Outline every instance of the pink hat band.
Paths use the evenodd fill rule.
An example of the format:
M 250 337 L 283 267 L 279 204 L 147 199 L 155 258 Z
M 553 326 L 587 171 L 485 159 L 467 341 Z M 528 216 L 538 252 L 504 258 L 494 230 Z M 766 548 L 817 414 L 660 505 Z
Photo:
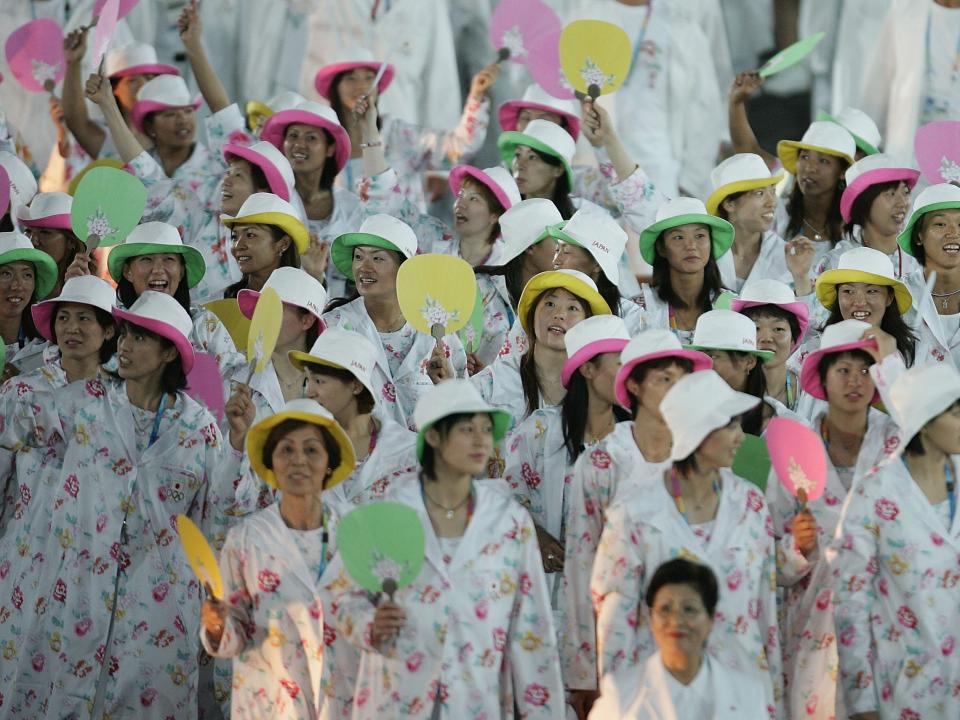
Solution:
M 916 184 L 921 174 L 919 171 L 908 168 L 879 168 L 861 174 L 849 185 L 843 191 L 840 202 L 840 210 L 843 220 L 848 223 L 851 221 L 852 206 L 860 195 L 871 186 L 891 182 L 904 182 L 912 189 Z
M 184 373 L 188 374 L 193 368 L 195 356 L 194 348 L 188 339 L 176 328 L 172 325 L 162 321 L 146 317 L 118 308 L 112 308 L 112 314 L 119 321 L 124 321 L 150 331 L 157 335 L 165 338 L 174 344 L 179 353 Z
M 19 223 L 25 227 L 29 227 L 64 230 L 72 231 L 71 216 L 68 214 L 61 214 L 57 215 L 53 215 L 41 218 L 31 219 L 18 218 Z
M 743 310 L 756 307 L 771 306 L 779 308 L 793 315 L 798 320 L 799 332 L 791 347 L 791 352 L 795 351 L 802 342 L 809 326 L 809 308 L 803 302 L 778 303 L 762 300 L 744 300 L 736 298 L 731 301 L 730 309 L 741 314 Z
M 242 289 L 237 296 L 237 302 L 240 310 L 243 315 L 248 318 L 252 318 L 256 305 L 261 293 L 260 292 L 247 289 Z M 323 332 L 327 327 L 323 318 L 311 312 L 317 318 L 319 331 Z M 304 309 L 310 312 L 307 308 L 293 303 L 283 302 L 289 306 Z
M 271 143 L 275 147 L 283 153 L 284 137 L 288 126 L 292 124 L 301 124 L 324 129 L 332 135 L 335 143 L 335 160 L 338 172 L 342 170 L 350 158 L 351 152 L 351 146 L 348 134 L 342 126 L 331 122 L 317 114 L 303 110 L 291 109 L 280 111 L 268 118 L 261 132 L 261 139 Z
M 108 78 L 120 78 L 140 74 L 163 75 L 180 75 L 180 70 L 173 66 L 164 64 L 157 63 L 155 64 L 144 64 L 132 66 L 117 71 L 111 74 Z
M 693 373 L 712 368 L 712 359 L 707 355 L 699 351 L 669 349 L 646 354 L 621 365 L 615 379 L 615 394 L 617 401 L 623 408 L 630 409 L 631 404 L 630 397 L 626 384 L 634 368 L 638 365 L 660 359 L 671 357 L 688 360 L 693 363 Z
M 581 123 L 579 118 L 558 108 L 538 103 L 520 100 L 512 100 L 502 104 L 498 113 L 499 122 L 503 131 L 516 131 L 520 112 L 524 109 L 529 109 L 556 114 L 564 120 L 565 128 L 575 141 L 579 138 Z
M 145 133 L 144 122 L 147 116 L 152 113 L 180 107 L 191 107 L 195 109 L 199 108 L 202 103 L 201 98 L 196 98 L 186 106 L 178 105 L 172 105 L 156 101 L 146 100 L 137 102 L 134 106 L 132 113 L 132 121 L 135 127 L 141 132 Z
M 500 204 L 504 211 L 510 208 L 513 204 L 502 188 L 487 174 L 475 167 L 464 165 L 458 165 L 451 170 L 449 175 L 448 182 L 452 193 L 456 196 L 463 181 L 464 177 L 468 176 L 472 178 L 483 185 L 492 192 Z
M 343 73 L 362 68 L 368 69 L 377 72 L 380 66 L 380 62 L 370 61 L 357 61 L 355 62 L 343 62 L 327 65 L 321 68 L 315 77 L 315 90 L 323 97 L 329 101 L 333 83 L 337 76 Z M 378 94 L 382 94 L 392 82 L 395 70 L 393 64 L 388 63 L 378 84 Z
M 876 349 L 877 345 L 875 340 L 860 340 L 853 342 L 840 344 L 812 352 L 803 362 L 800 377 L 801 388 L 810 395 L 821 400 L 828 400 L 825 388 L 821 382 L 819 374 L 819 368 L 826 355 L 840 353 L 853 350 L 866 350 L 871 348 Z M 876 388 L 871 403 L 879 402 L 879 392 Z
M 589 343 L 581 348 L 571 357 L 567 359 L 563 366 L 561 374 L 561 381 L 564 387 L 568 387 L 574 373 L 582 365 L 593 358 L 601 354 L 613 352 L 620 353 L 629 341 L 621 338 L 606 338 Z
M 260 169 L 264 174 L 271 192 L 286 201 L 290 202 L 289 186 L 278 169 L 262 155 L 244 146 L 230 144 L 224 147 L 223 154 L 225 159 L 232 157 L 243 159 Z

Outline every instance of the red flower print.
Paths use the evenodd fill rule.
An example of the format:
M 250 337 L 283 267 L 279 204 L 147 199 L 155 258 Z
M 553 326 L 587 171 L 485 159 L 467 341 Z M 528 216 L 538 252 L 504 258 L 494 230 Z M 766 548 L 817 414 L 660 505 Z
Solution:
M 529 594 L 532 588 L 532 582 L 530 577 L 528 573 L 523 572 L 519 579 L 518 587 L 521 594 L 525 596 Z
M 609 468 L 612 462 L 610 455 L 605 451 L 599 448 L 595 448 L 590 454 L 590 459 L 593 466 L 599 469 L 605 469 Z
M 884 454 L 890 454 L 898 448 L 900 444 L 900 439 L 899 435 L 895 434 L 886 438 L 884 444 Z
M 899 513 L 899 508 L 894 502 L 885 498 L 881 498 L 875 502 L 875 511 L 878 517 L 884 520 L 891 521 L 895 520 Z
M 360 707 L 364 706 L 369 699 L 370 695 L 370 688 L 364 688 L 357 694 L 356 701 L 356 705 Z
M 31 662 L 32 666 L 35 672 L 42 672 L 45 663 L 45 659 L 42 653 L 38 653 L 33 656 Z
M 64 603 L 67 595 L 67 585 L 61 578 L 57 578 L 53 593 L 53 598 L 59 602 Z
M 388 402 L 392 403 L 396 402 L 396 391 L 394 385 L 388 381 L 383 386 L 381 392 L 384 400 Z
M 75 665 L 73 669 L 73 673 L 76 677 L 80 678 L 84 678 L 91 672 L 93 668 L 84 660 L 79 660 Z
M 10 560 L 3 560 L 0 564 L 0 579 L 5 579 L 9 572 L 11 565 Z
M 406 668 L 410 673 L 414 673 L 418 671 L 422 665 L 424 658 L 424 654 L 418 651 L 411 654 L 406 660 Z
M 954 652 L 956 644 L 956 638 L 952 635 L 948 635 L 943 641 L 940 648 L 942 655 L 946 657 L 950 656 Z
M 328 647 L 332 645 L 335 641 L 337 636 L 336 629 L 328 624 L 324 624 L 324 645 Z
M 432 697 L 442 704 L 445 703 L 449 696 L 448 687 L 446 684 L 439 682 L 439 680 L 434 680 L 431 684 L 429 694 Z
M 917 618 L 911 609 L 904 605 L 899 608 L 897 612 L 897 617 L 900 624 L 909 629 L 916 629 L 918 622 Z
M 760 512 L 763 507 L 763 500 L 761 495 L 753 489 L 749 489 L 747 495 L 747 507 L 754 512 Z
M 300 688 L 298 684 L 294 681 L 290 679 L 285 678 L 280 681 L 282 686 L 283 686 L 292 699 L 296 699 L 300 692 Z
M 521 469 L 521 476 L 528 487 L 532 489 L 536 489 L 540 485 L 541 481 L 539 474 L 535 472 L 528 462 L 523 462 Z
M 132 469 L 130 462 L 125 458 L 120 458 L 113 463 L 112 469 L 114 473 L 119 476 L 123 476 L 130 472 Z
M 917 712 L 913 710 L 908 708 L 904 708 L 901 712 L 899 716 L 899 720 L 921 720 L 921 715 Z
M 263 592 L 271 593 L 276 591 L 281 582 L 279 576 L 274 572 L 264 569 L 258 575 L 258 585 Z
M 536 683 L 532 683 L 525 688 L 524 699 L 527 704 L 537 707 L 543 707 L 549 699 L 550 695 L 549 690 L 544 686 Z
M 155 700 L 158 694 L 156 690 L 152 688 L 148 688 L 141 693 L 140 698 L 140 702 L 143 707 L 150 707 Z
M 736 591 L 742 583 L 743 576 L 741 571 L 738 568 L 729 574 L 726 579 L 727 587 L 732 591 Z
M 153 588 L 152 594 L 155 601 L 159 603 L 163 601 L 167 595 L 169 591 L 170 587 L 168 583 L 162 582 Z
M 66 479 L 64 483 L 64 488 L 66 492 L 74 498 L 77 498 L 79 490 L 79 483 L 77 475 L 71 473 Z
M 86 388 L 86 392 L 90 395 L 97 398 L 104 397 L 105 393 L 105 387 L 99 379 L 92 379 L 88 381 Z
M 29 504 L 32 497 L 29 487 L 25 484 L 21 484 L 20 489 L 21 496 L 22 500 L 22 504 L 25 506 Z
M 478 619 L 482 620 L 486 618 L 488 614 L 489 608 L 489 603 L 484 599 L 476 604 L 475 609 L 475 614 Z
M 827 609 L 830 604 L 832 593 L 830 589 L 824 589 L 817 595 L 816 602 L 817 608 L 822 611 Z
M 499 651 L 503 651 L 506 644 L 506 632 L 501 628 L 496 628 L 493 632 L 493 641 L 495 649 Z
M 81 637 L 85 636 L 90 629 L 92 625 L 92 620 L 88 617 L 80 620 L 76 623 L 74 629 L 77 636 Z
M 19 586 L 15 586 L 12 593 L 11 598 L 12 603 L 17 609 L 21 608 L 23 601 L 23 595 L 21 590 Z
M 931 540 L 935 546 L 942 546 L 945 540 L 937 533 L 931 533 Z

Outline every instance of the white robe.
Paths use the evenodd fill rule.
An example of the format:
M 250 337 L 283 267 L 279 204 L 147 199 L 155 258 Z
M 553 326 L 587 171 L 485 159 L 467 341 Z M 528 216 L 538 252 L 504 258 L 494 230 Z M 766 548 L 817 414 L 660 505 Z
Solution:
M 960 329 L 948 336 L 948 330 L 938 314 L 934 299 L 926 289 L 926 280 L 922 269 L 918 269 L 904 279 L 913 297 L 913 305 L 905 316 L 905 320 L 919 337 L 915 363 L 918 366 L 934 362 L 952 361 L 956 367 L 960 370 Z
M 736 274 L 735 264 L 732 249 L 723 254 L 717 261 L 721 276 L 722 286 L 739 293 L 745 285 L 761 279 L 773 279 L 791 285 L 793 280 L 786 264 L 785 255 L 786 247 L 783 239 L 772 230 L 765 233 L 762 238 L 759 253 L 746 278 L 739 278 Z

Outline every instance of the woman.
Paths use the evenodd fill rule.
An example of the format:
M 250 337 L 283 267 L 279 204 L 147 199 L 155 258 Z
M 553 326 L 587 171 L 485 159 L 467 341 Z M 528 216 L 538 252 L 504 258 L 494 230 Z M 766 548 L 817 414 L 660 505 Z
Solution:
M 292 206 L 271 193 L 254 193 L 247 198 L 234 217 L 222 216 L 221 221 L 230 231 L 231 243 L 231 252 L 242 274 L 241 280 L 226 288 L 224 298 L 236 297 L 243 290 L 261 291 L 273 272 L 279 268 L 300 269 L 300 254 L 306 252 L 309 242 L 308 232 Z
M 722 288 L 717 260 L 728 251 L 733 242 L 734 229 L 727 221 L 709 214 L 702 202 L 693 198 L 682 197 L 665 201 L 657 210 L 655 221 L 640 234 L 640 251 L 644 260 L 653 267 L 652 281 L 641 290 L 645 327 L 671 329 L 685 345 L 691 341 L 698 317 L 711 309 Z
M 56 283 L 58 267 L 49 254 L 35 248 L 29 239 L 17 231 L 0 233 L 0 334 L 6 347 L 6 359 L 5 378 L 18 372 L 27 372 L 41 366 L 43 341 L 37 332 L 33 322 L 31 308 L 35 302 L 48 296 Z
M 796 298 L 792 290 L 784 284 L 772 279 L 759 279 L 750 282 L 744 286 L 739 297 L 731 300 L 730 309 L 749 317 L 755 324 L 757 349 L 775 353 L 761 364 L 766 392 L 763 400 L 773 408 L 778 415 L 796 410 L 800 394 L 799 374 L 787 368 L 787 361 L 803 341 L 809 324 L 809 311 L 807 305 Z
M 627 687 L 607 686 L 590 716 L 596 720 L 615 717 L 625 720 L 650 720 L 664 718 L 741 718 L 745 720 L 763 720 L 768 717 L 767 708 L 763 702 L 763 682 L 756 674 L 733 671 L 714 661 L 705 650 L 715 622 L 719 591 L 716 575 L 709 567 L 683 558 L 676 558 L 665 562 L 654 571 L 644 597 L 651 624 L 651 634 L 657 649 Z
M 917 301 L 908 319 L 919 335 L 919 345 L 916 356 L 918 364 L 951 360 L 960 369 L 960 240 L 960 189 L 952 184 L 938 184 L 925 189 L 915 200 L 909 221 L 898 239 L 901 249 L 916 258 L 921 268 L 908 275 L 904 281 Z M 927 286 L 935 273 L 932 287 Z
M 415 434 L 404 425 L 380 414 L 381 401 L 371 379 L 377 360 L 377 350 L 364 335 L 331 327 L 316 340 L 308 353 L 293 351 L 289 353 L 290 363 L 305 374 L 305 395 L 328 408 L 349 437 L 355 450 L 357 467 L 340 485 L 330 491 L 325 501 L 345 513 L 354 506 L 382 499 L 395 476 L 412 470 L 415 465 Z
M 237 299 L 240 311 L 246 318 L 252 318 L 261 293 L 270 287 L 277 292 L 283 304 L 282 322 L 270 363 L 279 384 L 285 402 L 303 397 L 305 380 L 302 369 L 295 366 L 290 359 L 290 353 L 303 353 L 314 344 L 324 328 L 322 315 L 326 302 L 326 293 L 318 281 L 303 270 L 289 267 L 282 267 L 273 271 L 260 291 L 249 289 L 240 290 Z
M 205 649 L 214 657 L 233 658 L 235 683 L 231 702 L 232 718 L 320 718 L 326 699 L 320 691 L 325 641 L 323 598 L 319 583 L 336 544 L 331 535 L 334 520 L 320 495 L 343 481 L 354 469 L 353 447 L 341 427 L 325 408 L 312 400 L 300 399 L 289 401 L 280 412 L 254 425 L 245 438 L 251 465 L 263 481 L 279 490 L 279 502 L 251 515 L 229 530 L 219 561 L 224 582 L 223 598 L 209 597 L 203 604 L 200 636 Z
M 717 617 L 723 619 L 709 640 L 709 650 L 721 665 L 743 671 L 764 673 L 765 704 L 783 718 L 781 659 L 777 627 L 775 585 L 776 557 L 773 540 L 767 529 L 770 518 L 761 492 L 729 469 L 743 436 L 738 416 L 760 403 L 757 398 L 732 390 L 715 371 L 707 370 L 682 377 L 665 395 L 660 408 L 672 436 L 671 465 L 660 477 L 642 486 L 609 512 L 594 563 L 591 588 L 597 618 L 598 664 L 601 681 L 627 687 L 638 663 L 646 661 L 655 651 L 650 632 L 651 622 L 640 602 L 650 583 L 649 569 L 679 555 L 708 564 L 729 590 L 718 602 Z
M 959 534 L 956 512 L 956 480 L 960 462 L 960 376 L 950 363 L 914 367 L 895 381 L 891 389 L 891 410 L 898 419 L 905 444 L 903 452 L 879 463 L 860 481 L 855 483 L 842 512 L 831 561 L 840 669 L 839 680 L 849 716 L 858 720 L 947 716 L 955 709 L 952 678 L 957 676 L 956 629 L 960 623 L 954 582 Z
M 793 281 L 797 295 L 808 295 L 812 290 L 809 265 L 813 257 L 813 247 L 806 239 L 796 238 L 787 243 L 772 229 L 777 202 L 776 187 L 783 179 L 783 173 L 771 174 L 760 156 L 753 153 L 739 153 L 721 162 L 711 173 L 712 190 L 706 204 L 707 212 L 729 222 L 735 231 L 730 253 L 725 253 L 717 259 L 722 285 L 738 293 L 745 284 L 756 280 L 771 279 L 787 283 Z
M 113 384 L 96 378 L 66 386 L 55 393 L 55 409 L 65 442 L 62 467 L 50 498 L 51 520 L 30 540 L 31 556 L 45 559 L 31 564 L 15 582 L 19 600 L 10 606 L 18 637 L 5 639 L 14 646 L 16 662 L 4 663 L 3 688 L 15 688 L 23 703 L 33 703 L 39 716 L 47 706 L 68 714 L 101 714 L 193 717 L 197 714 L 199 675 L 196 634 L 199 630 L 199 590 L 173 529 L 174 518 L 183 512 L 215 538 L 226 530 L 226 514 L 231 511 L 240 456 L 223 455 L 214 418 L 182 391 L 195 356 L 187 336 L 192 326 L 189 316 L 171 296 L 148 291 L 128 310 L 112 309 L 120 327 L 117 355 L 119 383 Z
M 346 278 L 355 283 L 358 297 L 334 303 L 324 317 L 327 326 L 356 331 L 369 339 L 379 351 L 373 379 L 385 413 L 400 424 L 407 425 L 412 421 L 412 411 L 420 394 L 432 384 L 426 367 L 438 343 L 429 336 L 416 331 L 404 318 L 397 299 L 396 280 L 400 263 L 417 253 L 417 239 L 410 227 L 400 220 L 382 213 L 366 219 L 358 230 L 338 236 L 330 250 L 333 263 Z M 455 372 L 459 375 L 465 374 L 466 360 L 462 345 L 457 335 L 448 335 L 443 340 L 443 352 L 449 356 Z
M 612 504 L 642 485 L 660 476 L 669 456 L 672 436 L 658 408 L 665 394 L 683 375 L 711 368 L 711 359 L 703 353 L 683 348 L 674 334 L 664 329 L 649 329 L 638 334 L 622 350 L 614 387 L 617 403 L 630 411 L 633 420 L 621 423 L 588 453 L 581 454 L 575 467 L 570 485 L 564 542 L 564 586 L 566 594 L 567 618 L 562 655 L 565 682 L 571 692 L 572 704 L 582 718 L 597 695 L 596 629 L 590 592 L 590 576 L 605 517 Z
M 754 323 L 747 317 L 731 310 L 712 310 L 701 315 L 698 320 L 692 343 L 686 347 L 703 352 L 711 358 L 713 368 L 734 391 L 750 395 L 762 401 L 767 393 L 763 364 L 774 356 L 774 352 L 757 349 L 757 333 Z M 761 403 L 740 416 L 741 427 L 744 433 L 756 436 L 762 435 L 767 423 L 774 413 L 773 408 Z
M 59 294 L 63 286 L 66 271 L 78 253 L 85 251 L 85 243 L 73 233 L 71 222 L 72 197 L 64 193 L 55 192 L 51 193 L 39 193 L 34 197 L 29 206 L 19 208 L 17 212 L 18 223 L 36 248 L 50 255 L 57 267 L 57 280 L 50 293 Z
M 502 717 L 513 714 L 513 703 L 524 718 L 556 718 L 562 713 L 563 693 L 548 595 L 530 515 L 495 484 L 481 481 L 496 442 L 501 440 L 511 420 L 507 413 L 487 405 L 467 381 L 446 381 L 424 393 L 416 407 L 418 472 L 399 482 L 387 498 L 414 508 L 423 525 L 426 538 L 425 562 L 416 581 L 397 592 L 392 602 L 380 596 L 375 609 L 367 592 L 355 589 L 340 573 L 330 586 L 337 589 L 334 612 L 338 630 L 363 650 L 355 694 L 354 717 L 363 720 L 401 711 L 435 718 Z

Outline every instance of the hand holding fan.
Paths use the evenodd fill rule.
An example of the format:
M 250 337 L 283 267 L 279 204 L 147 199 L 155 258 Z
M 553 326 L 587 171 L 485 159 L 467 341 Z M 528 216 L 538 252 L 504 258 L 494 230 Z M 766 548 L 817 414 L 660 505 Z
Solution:
M 7 39 L 5 47 L 5 57 L 14 76 L 24 89 L 33 92 L 52 92 L 57 83 L 61 81 L 65 73 L 66 66 L 63 48 L 64 36 L 61 28 L 55 21 L 48 19 L 40 19 L 29 22 L 14 30 Z
M 123 18 L 138 4 L 139 0 L 120 0 L 117 12 L 117 19 Z M 97 22 L 108 0 L 96 0 L 93 11 L 93 25 Z
M 177 530 L 187 559 L 201 583 L 208 587 L 211 595 L 218 600 L 223 598 L 223 583 L 221 574 L 213 551 L 202 532 L 190 518 L 180 513 L 177 517 Z
M 443 336 L 461 329 L 469 320 L 475 304 L 477 288 L 474 272 L 469 263 L 456 256 L 440 254 L 417 255 L 401 264 L 396 281 L 397 295 L 401 311 L 408 323 L 418 331 L 433 336 L 439 346 Z
M 555 11 L 540 0 L 501 0 L 492 14 L 490 28 L 490 42 L 498 52 L 497 63 L 508 59 L 519 64 L 528 63 L 532 57 L 532 49 L 541 37 L 551 35 L 560 36 L 561 22 Z
M 85 239 L 87 254 L 99 246 L 111 246 L 122 242 L 139 222 L 146 207 L 147 191 L 139 179 L 127 172 L 110 167 L 96 167 L 86 173 L 76 189 L 71 212 L 71 226 L 78 238 Z
M 267 288 L 260 293 L 250 323 L 247 340 L 246 355 L 251 367 L 245 384 L 249 386 L 253 373 L 262 371 L 270 361 L 278 339 L 282 322 L 282 301 L 274 288 Z
M 467 353 L 475 353 L 479 347 L 484 327 L 484 314 L 483 297 L 478 285 L 473 308 L 467 323 L 457 333 L 461 340 Z
M 559 42 L 560 63 L 565 77 L 580 98 L 588 96 L 595 101 L 600 95 L 612 93 L 623 83 L 630 70 L 631 54 L 631 40 L 623 29 L 613 24 L 597 20 L 579 20 L 569 24 L 563 29 Z
M 362 506 L 342 517 L 337 529 L 338 550 L 346 568 L 354 582 L 370 592 L 385 592 L 393 603 L 395 591 L 412 583 L 423 566 L 425 541 L 423 527 L 416 512 L 406 505 L 393 502 L 379 502 Z
M 935 122 L 924 125 L 917 130 L 914 142 L 915 153 L 919 168 L 929 183 L 960 183 L 960 121 L 948 121 Z
M 239 352 L 246 352 L 248 336 L 251 323 L 251 319 L 243 315 L 235 298 L 228 298 L 204 303 L 203 307 L 214 314 L 223 324 L 233 341 L 236 348 Z
M 820 498 L 824 493 L 827 471 L 826 456 L 821 439 L 815 432 L 801 422 L 779 417 L 771 420 L 766 431 L 766 441 L 773 466 L 780 481 L 791 494 L 798 499 L 802 510 L 806 508 L 806 503 Z
M 763 439 L 754 435 L 746 434 L 735 457 L 731 468 L 735 474 L 747 480 L 759 488 L 765 490 L 771 465 L 771 459 Z
M 824 38 L 825 32 L 821 31 L 794 43 L 772 56 L 757 72 L 761 78 L 766 78 L 792 67 L 806 58 Z

